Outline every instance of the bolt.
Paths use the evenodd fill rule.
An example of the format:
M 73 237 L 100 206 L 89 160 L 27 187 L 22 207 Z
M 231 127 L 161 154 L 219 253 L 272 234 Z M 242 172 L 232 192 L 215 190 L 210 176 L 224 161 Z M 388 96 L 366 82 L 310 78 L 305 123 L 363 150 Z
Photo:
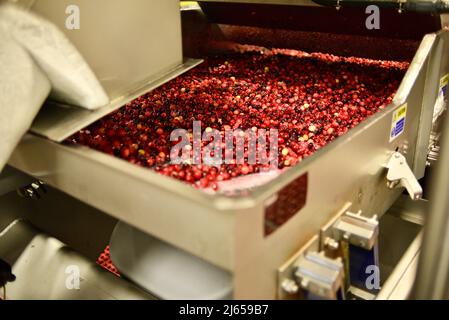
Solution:
M 299 290 L 299 288 L 295 281 L 291 279 L 284 279 L 281 285 L 282 288 L 286 293 L 291 294 L 296 294 Z
M 41 181 L 35 181 L 29 185 L 18 189 L 17 192 L 19 195 L 25 198 L 33 199 L 34 200 L 38 200 L 43 197 L 43 195 L 47 192 L 44 183 Z
M 328 248 L 332 250 L 337 250 L 339 247 L 339 243 L 335 240 L 333 238 L 327 237 L 325 240 L 324 244 L 326 248 Z

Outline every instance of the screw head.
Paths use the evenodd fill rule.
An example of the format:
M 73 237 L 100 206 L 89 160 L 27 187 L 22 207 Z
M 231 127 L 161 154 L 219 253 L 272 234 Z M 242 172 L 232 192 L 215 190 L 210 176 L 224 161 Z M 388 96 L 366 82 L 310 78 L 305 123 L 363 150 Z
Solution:
M 291 279 L 284 279 L 281 285 L 282 288 L 286 293 L 291 294 L 296 294 L 299 290 L 299 288 L 295 281 Z

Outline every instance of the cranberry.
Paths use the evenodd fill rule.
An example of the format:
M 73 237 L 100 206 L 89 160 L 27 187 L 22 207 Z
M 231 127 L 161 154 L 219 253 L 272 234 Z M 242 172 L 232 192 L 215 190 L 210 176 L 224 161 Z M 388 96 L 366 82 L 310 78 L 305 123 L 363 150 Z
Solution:
M 123 148 L 121 151 L 121 156 L 124 158 L 128 158 L 130 154 L 130 150 L 127 148 Z
M 244 175 L 248 174 L 249 172 L 249 167 L 247 165 L 243 165 L 240 169 L 240 172 Z
M 68 141 L 88 146 L 124 159 L 134 164 L 151 168 L 161 174 L 175 178 L 197 187 L 218 190 L 219 182 L 268 169 L 267 165 L 242 163 L 223 164 L 218 168 L 192 164 L 176 165 L 170 164 L 170 149 L 176 142 L 170 141 L 170 131 L 180 128 L 188 130 L 192 142 L 192 121 L 202 121 L 202 127 L 209 131 L 216 129 L 224 136 L 225 131 L 231 129 L 277 129 L 279 133 L 277 140 L 279 155 L 279 168 L 290 167 L 295 165 L 389 104 L 408 66 L 409 62 L 380 61 L 351 57 L 341 57 L 320 53 L 306 53 L 294 50 L 280 49 L 264 50 L 262 55 L 259 49 L 250 47 L 247 51 L 221 56 L 207 58 L 203 64 L 158 88 L 130 102 L 123 107 L 70 137 Z M 235 151 L 222 154 L 234 158 Z M 243 151 L 248 156 L 248 146 L 246 142 Z

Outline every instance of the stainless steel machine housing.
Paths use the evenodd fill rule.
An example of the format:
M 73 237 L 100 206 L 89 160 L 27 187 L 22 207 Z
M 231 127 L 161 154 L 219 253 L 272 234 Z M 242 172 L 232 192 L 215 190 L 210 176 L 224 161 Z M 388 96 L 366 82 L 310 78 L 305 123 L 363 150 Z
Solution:
M 68 146 L 33 133 L 26 135 L 10 159 L 9 165 L 81 201 L 149 234 L 229 272 L 232 276 L 234 299 L 252 298 L 269 299 L 279 298 L 279 283 L 276 274 L 278 268 L 319 232 L 321 227 L 337 214 L 347 203 L 351 203 L 351 212 L 361 211 L 365 217 L 376 215 L 380 217 L 391 207 L 403 192 L 403 188 L 391 189 L 387 187 L 385 166 L 394 151 L 398 151 L 404 155 L 417 178 L 423 177 L 426 163 L 433 110 L 439 88 L 440 79 L 448 74 L 449 36 L 446 31 L 439 31 L 423 37 L 406 74 L 395 96 L 393 103 L 269 183 L 250 190 L 244 190 L 231 194 L 210 194 L 124 161 L 85 147 Z M 268 236 L 264 233 L 265 213 L 268 202 L 279 192 L 304 174 L 308 177 L 306 202 L 304 207 L 288 221 Z M 405 130 L 394 142 L 389 140 L 393 113 L 405 104 L 407 108 Z

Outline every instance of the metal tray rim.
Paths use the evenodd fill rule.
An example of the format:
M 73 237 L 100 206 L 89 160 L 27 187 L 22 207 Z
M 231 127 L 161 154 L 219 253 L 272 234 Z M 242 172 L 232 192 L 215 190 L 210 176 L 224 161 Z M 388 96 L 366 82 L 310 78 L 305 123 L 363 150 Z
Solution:
M 126 161 L 83 146 L 69 147 L 47 140 L 60 150 L 71 153 L 89 160 L 99 162 L 117 171 L 121 171 L 141 181 L 155 185 L 180 196 L 200 203 L 205 206 L 220 210 L 233 210 L 249 208 L 263 201 L 297 178 L 306 171 L 309 165 L 323 155 L 328 153 L 346 143 L 385 117 L 390 115 L 408 97 L 410 86 L 403 83 L 413 83 L 424 64 L 425 59 L 436 38 L 436 34 L 431 34 L 424 37 L 411 64 L 404 77 L 392 103 L 373 115 L 341 137 L 339 137 L 298 164 L 272 180 L 263 185 L 239 194 L 208 193 L 171 178 L 163 176 L 151 170 L 133 165 Z

